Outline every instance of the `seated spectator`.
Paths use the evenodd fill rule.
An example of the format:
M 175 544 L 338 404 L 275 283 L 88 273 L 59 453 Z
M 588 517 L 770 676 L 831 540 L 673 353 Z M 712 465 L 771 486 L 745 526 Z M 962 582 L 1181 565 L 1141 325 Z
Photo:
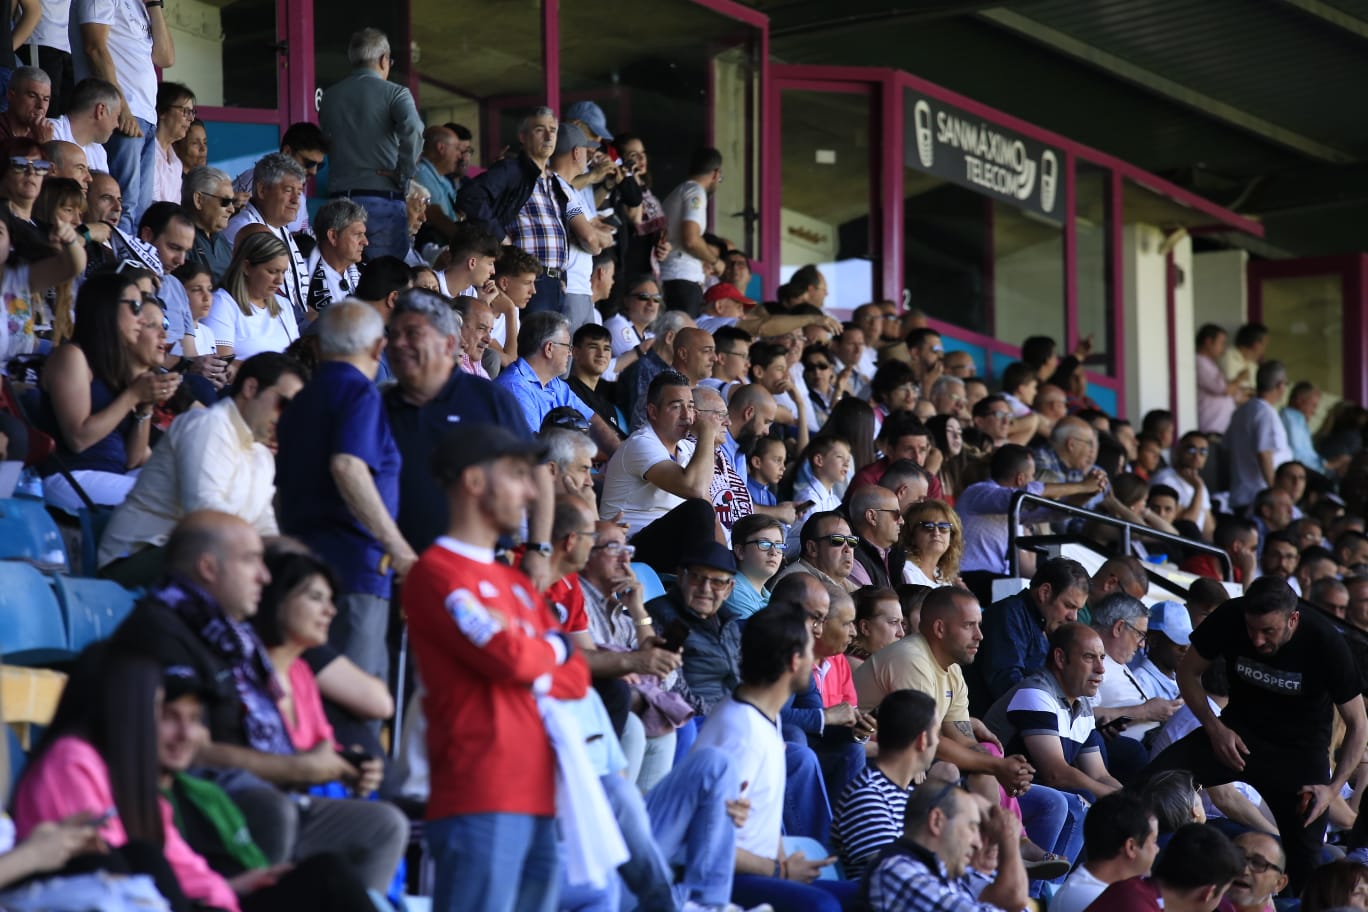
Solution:
M 670 642 L 682 642 L 683 676 L 706 716 L 740 684 L 741 626 L 738 617 L 723 605 L 731 590 L 736 569 L 735 560 L 723 546 L 710 542 L 679 560 L 678 583 L 665 594 L 646 604 L 656 629 Z
M 736 870 L 731 901 L 745 907 L 773 900 L 786 908 L 834 912 L 854 895 L 852 882 L 818 879 L 821 869 L 835 861 L 836 857 L 808 859 L 803 852 L 784 853 L 781 838 L 787 776 L 784 759 L 785 748 L 779 726 L 779 712 L 790 697 L 809 688 L 812 680 L 812 634 L 804 612 L 787 602 L 770 606 L 750 618 L 737 642 L 738 684 L 734 694 L 721 693 L 699 735 L 694 749 L 719 748 L 731 758 L 737 781 L 746 782 L 751 811 L 736 835 Z
M 992 457 L 989 480 L 969 486 L 957 497 L 956 508 L 964 527 L 964 556 L 960 567 L 967 580 L 969 570 L 989 575 L 1003 576 L 1008 575 L 1010 564 L 1006 550 L 1008 536 L 1008 512 L 1012 498 L 1018 490 L 1053 499 L 1091 497 L 1101 492 L 1106 483 L 1106 475 L 1100 472 L 1089 472 L 1078 482 L 1046 483 L 1035 480 L 1034 459 L 1029 450 L 1014 444 L 995 449 Z M 1030 522 L 1048 514 L 1039 508 L 1022 510 L 1023 521 Z M 969 580 L 970 589 L 985 588 L 973 580 Z
M 1087 859 L 1072 872 L 1049 902 L 1050 912 L 1084 912 L 1111 883 L 1148 876 L 1159 851 L 1157 821 L 1154 814 L 1139 796 L 1125 790 L 1100 797 L 1083 820 L 1083 847 Z
M 1217 522 L 1212 544 L 1225 551 L 1231 563 L 1233 581 L 1247 586 L 1254 579 L 1258 556 L 1259 530 L 1254 521 L 1237 517 L 1223 517 Z M 1223 567 L 1217 559 L 1207 553 L 1196 553 L 1184 560 L 1178 567 L 1182 570 L 1215 580 L 1224 579 Z
M 553 479 L 553 488 L 557 495 L 568 494 L 582 499 L 597 515 L 597 501 L 593 484 L 593 462 L 597 449 L 587 434 L 581 430 L 547 422 L 539 436 L 548 446 L 548 456 L 545 464 Z M 574 419 L 579 420 L 579 416 L 575 414 Z
M 1001 394 L 1011 409 L 1014 421 L 1032 415 L 1032 404 L 1036 397 L 1039 381 L 1036 371 L 1023 362 L 1014 362 L 1003 369 Z
M 754 339 L 751 334 L 734 326 L 723 326 L 714 331 L 713 336 L 717 351 L 717 362 L 714 366 L 711 379 L 707 384 L 715 386 L 725 394 L 737 384 L 743 384 L 748 374 L 750 348 Z M 811 413 L 809 419 L 811 428 Z
M 1368 867 L 1363 864 L 1346 860 L 1330 862 L 1316 869 L 1301 894 L 1301 911 L 1306 912 L 1338 912 L 1343 909 L 1352 909 L 1363 903 L 1368 895 Z
M 1286 394 L 1287 374 L 1285 366 L 1280 361 L 1267 361 L 1258 366 L 1256 396 L 1237 409 L 1222 443 L 1230 455 L 1230 507 L 1238 512 L 1250 506 L 1259 491 L 1273 486 L 1276 467 L 1293 459 L 1285 428 L 1280 419 L 1276 407 Z
M 187 86 L 172 81 L 162 81 L 157 86 L 156 107 L 155 146 L 150 149 L 154 155 L 151 177 L 152 185 L 151 201 L 167 201 L 180 204 L 182 196 L 182 182 L 184 170 L 173 145 L 184 138 L 195 118 L 195 95 Z
M 931 482 L 937 479 L 909 458 L 892 463 L 877 484 L 895 495 L 900 513 L 905 517 L 910 507 L 928 500 L 927 492 Z
M 286 789 L 340 780 L 357 783 L 363 773 L 336 753 L 333 743 L 319 740 L 309 751 L 296 752 L 276 702 L 277 689 L 263 646 L 246 620 L 257 610 L 260 593 L 269 579 L 260 538 L 248 523 L 224 513 L 201 511 L 183 517 L 167 544 L 168 580 L 149 592 L 114 634 L 115 645 L 155 650 L 163 666 L 188 666 L 201 681 L 213 682 L 206 698 L 210 742 L 202 747 L 196 761 L 219 772 L 218 779 L 245 815 L 253 837 L 272 865 L 330 850 L 343 853 L 367 888 L 385 892 L 407 840 L 407 822 L 395 808 L 379 802 L 311 798 L 307 804 L 297 801 Z
M 81 234 L 86 208 L 85 193 L 76 181 L 64 178 L 49 177 L 45 179 L 34 210 L 36 221 L 52 226 L 62 222 Z M 75 289 L 79 284 L 74 276 L 49 289 L 42 296 L 51 315 L 52 341 L 57 345 L 70 338 L 74 316 L 74 301 Z M 23 287 L 16 289 L 15 301 L 21 311 L 27 306 L 31 314 L 34 302 L 40 299 L 37 293 Z M 25 348 L 36 347 L 36 337 L 30 340 L 30 333 L 21 331 L 13 341 Z M 94 228 L 107 241 L 109 233 L 108 225 Z M 0 282 L 9 271 L 0 266 Z
M 35 228 L 45 229 L 49 226 L 40 226 L 33 217 L 33 208 L 40 193 L 43 180 L 53 171 L 53 164 L 45 159 L 44 149 L 40 143 L 31 139 L 19 137 L 6 140 L 2 148 L 8 164 L 0 178 L 0 194 L 6 202 L 3 208 L 16 220 Z
M 778 580 L 795 573 L 810 574 L 825 583 L 831 583 L 850 591 L 859 587 L 849 579 L 854 563 L 854 554 L 860 539 L 853 534 L 844 515 L 836 511 L 824 511 L 812 514 L 804 524 L 798 542 L 800 549 L 799 558 L 779 573 Z
M 307 175 L 316 174 L 323 164 L 328 151 L 328 142 L 322 130 L 312 122 L 302 121 L 290 125 L 280 139 L 279 152 L 297 164 L 303 173 L 301 180 L 305 180 Z M 301 185 L 298 196 L 299 202 L 297 215 L 285 227 L 290 234 L 303 234 L 312 236 L 314 232 L 309 221 L 307 196 Z M 253 166 L 238 174 L 233 180 L 233 192 L 243 201 L 256 196 L 257 170 Z M 230 236 L 227 242 L 232 243 L 234 238 Z
M 279 534 L 273 504 L 275 492 L 275 428 L 281 409 L 299 392 L 307 378 L 302 367 L 284 355 L 265 353 L 248 360 L 238 372 L 229 396 L 210 409 L 195 409 L 178 417 L 163 436 L 126 497 L 110 519 L 100 542 L 99 563 L 102 574 L 132 588 L 157 582 L 165 571 L 165 543 L 182 516 L 206 508 L 242 517 L 264 537 Z
M 929 397 L 938 416 L 953 417 L 964 422 L 970 421 L 972 417 L 967 406 L 967 400 L 964 390 L 964 381 L 956 376 L 944 375 L 935 381 L 929 392 Z
M 760 513 L 753 513 L 738 520 L 732 531 L 732 549 L 738 567 L 732 590 L 725 603 L 741 621 L 767 606 L 770 595 L 765 586 L 777 573 L 783 561 L 786 548 L 782 525 L 778 520 Z
M 921 784 L 935 760 L 937 714 L 934 702 L 925 693 L 904 689 L 887 694 L 878 705 L 880 752 L 844 790 L 834 808 L 832 842 L 849 878 L 859 879 L 870 861 L 885 847 L 897 841 L 903 835 L 903 818 L 914 783 Z M 940 780 L 932 780 L 928 788 L 940 788 Z
M 188 261 L 203 264 L 209 268 L 216 284 L 221 281 L 232 258 L 233 250 L 224 233 L 232 214 L 233 196 L 231 180 L 226 173 L 216 168 L 202 166 L 193 169 L 183 178 L 180 202 L 184 210 L 190 214 L 195 226 L 194 244 L 186 256 Z
M 1079 483 L 1102 474 L 1102 483 L 1095 490 L 1056 498 L 1066 502 L 1092 509 L 1102 498 L 1106 475 L 1096 465 L 1098 442 L 1097 431 L 1080 418 L 1070 417 L 1062 420 L 1054 426 L 1049 446 L 1034 451 L 1036 466 L 1035 480 L 1047 484 Z
M 670 570 L 677 564 L 679 548 L 715 538 L 716 516 L 708 499 L 715 463 L 712 449 L 721 429 L 720 416 L 695 416 L 688 380 L 672 370 L 654 378 L 647 396 L 648 422 L 627 439 L 607 463 L 599 516 L 608 519 L 620 514 L 641 560 L 660 570 Z M 687 439 L 692 430 L 698 439 L 696 445 Z
M 941 485 L 944 502 L 953 506 L 957 496 L 968 483 L 970 470 L 978 454 L 965 446 L 963 424 L 956 416 L 938 416 L 930 418 L 927 425 L 933 436 L 933 441 L 941 455 L 941 464 L 936 476 Z
M 65 222 L 52 226 L 53 235 L 61 248 L 56 252 L 13 217 L 0 218 L 0 291 L 4 298 L 7 312 L 0 321 L 0 373 L 12 357 L 34 351 L 38 345 L 35 327 L 39 321 L 44 292 L 80 275 L 85 266 L 85 252 L 72 226 Z
M 805 447 L 809 436 L 806 397 L 794 397 L 789 395 L 795 385 L 789 373 L 787 347 L 778 343 L 762 341 L 752 345 L 750 352 L 750 366 L 748 374 L 750 382 L 766 389 L 776 400 L 775 422 L 794 428 L 799 448 Z
M 865 587 L 855 591 L 855 636 L 845 652 L 853 673 L 857 670 L 876 653 L 904 637 L 906 632 L 901 603 L 896 592 L 890 588 Z
M 783 441 L 772 437 L 758 437 L 753 440 L 746 452 L 747 472 L 746 481 L 754 506 L 774 508 L 779 506 L 776 490 L 784 475 L 787 465 L 787 449 Z M 801 514 L 794 503 L 795 522 Z M 803 508 L 804 513 L 811 508 Z
M 714 389 L 697 385 L 693 390 L 695 413 L 702 420 L 718 421 L 722 432 L 714 438 L 714 465 L 709 492 L 709 497 L 726 544 L 731 545 L 732 528 L 739 519 L 751 514 L 754 509 L 744 478 L 737 471 L 728 455 L 726 441 L 727 431 L 730 421 L 730 413 L 721 395 Z
M 1303 515 L 1300 506 L 1306 498 L 1309 478 L 1307 466 L 1300 462 L 1293 460 L 1278 465 L 1272 487 L 1286 493 L 1292 505 L 1292 520 L 1300 519 Z
M 903 539 L 907 553 L 907 561 L 904 567 L 903 581 L 933 587 L 955 585 L 959 575 L 959 565 L 964 549 L 963 534 L 958 515 L 941 501 L 927 500 L 909 507 L 903 529 Z
M 160 201 L 149 206 L 138 223 L 138 240 L 155 255 L 154 268 L 158 296 L 162 298 L 169 323 L 170 348 L 167 366 L 174 366 L 182 354 L 185 337 L 194 335 L 195 327 L 183 287 L 172 273 L 186 262 L 186 257 L 193 244 L 193 222 L 177 203 Z
M 861 895 L 873 912 L 895 912 L 921 905 L 946 912 L 985 912 L 996 909 L 1022 909 L 1028 904 L 1028 879 L 1018 850 L 1020 821 L 998 806 L 988 809 L 987 802 L 952 783 L 936 787 L 926 786 L 914 792 L 907 802 L 903 836 L 878 859 L 862 884 Z M 984 887 L 977 898 L 960 883 L 967 865 L 986 837 L 998 845 L 999 868 L 993 882 Z
M 871 381 L 870 388 L 870 403 L 879 422 L 887 420 L 891 415 L 901 411 L 911 411 L 920 397 L 921 390 L 917 384 L 916 376 L 912 368 L 903 361 L 887 361 L 878 367 Z
M 450 298 L 466 295 L 487 300 L 498 289 L 493 280 L 499 245 L 497 238 L 473 225 L 468 224 L 457 227 L 447 248 L 436 264 L 439 290 Z
M 514 246 L 506 245 L 501 248 L 495 262 L 495 284 L 499 292 L 491 304 L 496 314 L 494 327 L 491 332 L 492 346 L 499 356 L 499 364 L 485 364 L 492 376 L 501 365 L 505 367 L 517 359 L 517 340 L 519 329 L 519 313 L 526 308 L 535 291 L 536 279 L 545 270 L 537 258 Z M 440 287 L 432 289 L 440 291 Z
M 412 285 L 408 267 L 398 258 L 378 256 L 369 259 L 360 272 L 360 278 L 352 296 L 372 306 L 387 326 L 400 294 Z M 384 370 L 389 371 L 386 359 Z M 392 370 L 387 378 L 392 379 Z
M 1216 522 L 1209 495 L 1201 474 L 1206 464 L 1209 447 L 1208 437 L 1198 432 L 1188 432 L 1182 436 L 1172 454 L 1170 465 L 1153 474 L 1150 479 L 1151 484 L 1168 486 L 1176 492 L 1179 511 L 1176 518 L 1193 522 L 1208 540 L 1214 531 Z
M 246 359 L 262 351 L 283 352 L 300 337 L 300 328 L 293 309 L 277 294 L 289 268 L 289 251 L 284 242 L 270 232 L 257 232 L 243 238 L 224 273 L 205 324 L 214 332 L 217 355 Z
M 622 440 L 628 434 L 616 407 L 616 386 L 606 376 L 613 362 L 610 335 L 605 327 L 592 323 L 587 323 L 577 329 L 572 339 L 572 354 L 571 371 L 568 381 L 571 391 L 595 412 Z
M 495 382 L 511 393 L 521 407 L 529 430 L 536 434 L 548 413 L 555 407 L 571 406 L 589 422 L 591 433 L 602 450 L 611 454 L 617 449 L 619 437 L 602 419 L 578 398 L 562 378 L 569 366 L 572 347 L 568 321 L 554 311 L 529 315 L 518 331 L 518 360 L 501 372 Z
M 165 669 L 163 688 L 164 696 L 157 731 L 160 788 L 177 820 L 186 822 L 186 840 L 238 894 L 243 909 L 253 912 L 258 909 L 301 910 L 369 912 L 375 907 L 365 887 L 342 854 L 330 853 L 312 855 L 286 870 L 273 870 L 259 847 L 252 840 L 242 814 L 217 784 L 187 774 L 201 745 L 210 737 L 204 722 L 204 694 L 211 692 L 187 665 Z
M 187 174 L 196 167 L 207 165 L 208 153 L 207 133 L 205 123 L 197 117 L 191 121 L 184 138 L 173 145 L 181 161 L 183 174 Z
M 229 222 L 223 233 L 224 238 L 237 251 L 236 242 L 238 234 L 248 224 L 264 224 L 270 233 L 285 246 L 286 268 L 278 278 L 275 292 L 281 299 L 281 306 L 291 312 L 297 324 L 301 326 L 312 320 L 316 314 L 306 306 L 309 277 L 306 260 L 294 239 L 300 213 L 305 210 L 304 184 L 309 174 L 295 158 L 283 153 L 271 153 L 259 160 L 253 168 L 252 198 Z M 302 229 L 309 230 L 306 222 Z
M 406 234 L 408 244 L 406 252 L 401 261 L 414 268 L 426 267 L 433 276 L 434 286 L 431 290 L 437 291 L 435 274 L 428 265 L 427 253 L 431 252 L 432 246 L 424 243 L 422 252 L 418 249 L 420 240 L 418 236 L 427 221 L 427 213 L 432 200 L 431 192 L 415 180 L 409 179 L 405 194 Z
M 1118 729 L 1123 737 L 1131 742 L 1117 738 L 1110 742 L 1107 760 L 1110 769 L 1116 777 L 1126 781 L 1144 765 L 1148 753 L 1136 743 L 1157 729 L 1181 707 L 1181 699 L 1151 693 L 1128 667 L 1146 641 L 1150 611 L 1138 600 L 1122 592 L 1113 592 L 1091 605 L 1091 623 L 1103 645 L 1102 662 L 1105 672 L 1092 705 L 1098 725 Z M 1111 723 L 1124 717 L 1128 721 Z
M 167 401 L 180 385 L 181 374 L 158 372 L 166 339 L 162 307 L 122 276 L 108 275 L 87 280 L 78 296 L 75 325 L 71 342 L 60 347 L 50 356 L 42 376 L 38 424 L 57 441 L 57 456 L 70 476 L 49 465 L 43 490 L 48 503 L 76 513 L 84 504 L 72 482 L 80 486 L 93 503 L 112 506 L 123 502 L 137 480 L 136 471 L 150 456 L 149 435 L 153 408 Z
M 1287 531 L 1270 532 L 1265 538 L 1260 556 L 1260 576 L 1270 576 L 1283 579 L 1298 596 L 1302 594 L 1296 574 L 1299 557 L 1295 537 Z
M 873 585 L 885 588 L 903 581 L 905 577 L 904 566 L 907 560 L 906 552 L 899 544 L 904 528 L 903 516 L 895 493 L 878 486 L 867 486 L 856 491 L 851 498 L 849 509 L 851 529 L 859 538 L 848 580 L 857 586 Z
M 877 439 L 883 454 L 878 461 L 862 467 L 854 475 L 847 490 L 847 501 L 853 492 L 864 486 L 879 484 L 883 476 L 894 463 L 905 460 L 911 461 L 920 467 L 927 467 L 933 447 L 932 435 L 928 428 L 908 412 L 893 415 L 881 425 Z M 925 496 L 934 499 L 941 499 L 941 486 L 933 473 L 928 469 L 928 489 Z
M 1282 531 L 1290 525 L 1294 518 L 1295 503 L 1284 487 L 1272 486 L 1258 492 L 1249 508 L 1248 513 L 1259 529 L 1261 543 L 1268 533 Z
M 841 385 L 836 372 L 836 357 L 831 349 L 823 345 L 809 345 L 803 351 L 801 358 L 803 380 L 808 392 L 809 431 L 814 433 L 820 429 L 829 418 L 832 409 L 845 390 Z
M 1286 857 L 1277 839 L 1265 833 L 1245 832 L 1233 838 L 1234 846 L 1244 855 L 1244 871 L 1235 878 L 1225 896 L 1237 912 L 1274 912 L 1274 899 L 1286 886 Z
M 217 356 L 213 330 L 204 323 L 212 309 L 214 284 L 210 268 L 205 265 L 188 261 L 175 271 L 174 277 L 184 290 L 194 328 L 193 340 L 188 337 L 182 344 L 184 356 L 189 359 L 206 358 L 203 375 L 217 390 L 228 384 L 228 362 Z
M 1102 750 L 1102 738 L 1095 726 L 1091 702 L 1103 680 L 1105 652 L 1100 638 L 1086 625 L 1065 622 L 1049 635 L 1050 656 L 1046 667 L 1022 679 L 994 703 L 984 721 L 1008 751 L 1025 756 L 1035 769 L 1039 783 L 1070 794 L 1071 804 L 1079 795 L 1090 802 L 1123 786 L 1108 770 Z
M 1149 625 L 1146 633 L 1144 652 L 1138 652 L 1129 665 L 1129 670 L 1135 677 L 1144 693 L 1168 700 L 1180 700 L 1176 677 L 1177 669 L 1190 644 L 1192 629 L 1191 616 L 1185 607 L 1177 601 L 1167 600 L 1156 603 L 1149 608 Z M 1107 689 L 1111 682 L 1105 681 L 1102 689 Z M 1128 727 L 1126 734 L 1132 734 Z
M 663 300 L 653 276 L 648 274 L 629 278 L 624 283 L 623 310 L 604 321 L 604 328 L 611 334 L 612 354 L 615 361 L 613 371 L 619 375 L 636 360 L 652 349 L 655 338 L 651 328 L 660 313 Z
M 306 265 L 308 279 L 306 303 L 309 310 L 318 313 L 333 303 L 355 295 L 360 281 L 360 265 L 367 245 L 367 211 L 352 199 L 342 197 L 330 200 L 319 209 L 313 221 L 317 244 Z
M 803 450 L 794 482 L 792 499 L 795 504 L 806 505 L 807 513 L 797 519 L 787 532 L 790 547 L 799 546 L 802 531 L 811 518 L 820 513 L 840 510 L 841 498 L 836 486 L 844 484 L 851 465 L 851 442 L 832 435 L 819 435 Z
M 281 530 L 302 540 L 339 572 L 338 615 L 331 628 L 330 642 L 368 673 L 386 680 L 389 660 L 386 637 L 392 576 L 403 577 L 418 557 L 395 523 L 398 510 L 401 456 L 385 414 L 382 397 L 373 384 L 385 342 L 383 321 L 371 306 L 355 300 L 331 305 L 320 319 L 318 335 L 321 362 L 310 381 L 282 414 L 278 430 L 278 517 Z
M 1175 832 L 1168 846 L 1155 863 L 1152 877 L 1139 876 L 1114 882 L 1101 893 L 1090 908 L 1112 912 L 1212 912 L 1220 903 L 1228 888 L 1245 868 L 1241 852 L 1217 829 L 1199 824 L 1188 824 Z
M 1088 384 L 1085 363 L 1075 354 L 1062 359 L 1055 372 L 1047 382 L 1058 387 L 1066 392 L 1068 410 L 1071 415 L 1084 410 L 1100 410 L 1095 402 L 1087 394 Z
M 1350 596 L 1346 583 L 1334 577 L 1320 579 L 1310 586 L 1304 598 L 1312 605 L 1338 620 L 1346 620 Z

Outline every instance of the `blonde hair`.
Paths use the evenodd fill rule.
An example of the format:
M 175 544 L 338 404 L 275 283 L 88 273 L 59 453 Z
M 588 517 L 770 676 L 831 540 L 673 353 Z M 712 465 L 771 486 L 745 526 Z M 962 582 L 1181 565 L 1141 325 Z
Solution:
M 244 315 L 251 316 L 253 305 L 249 298 L 244 270 L 247 265 L 257 266 L 283 256 L 289 262 L 289 250 L 285 243 L 269 231 L 260 231 L 238 239 L 233 257 L 223 275 L 219 287 L 228 292 Z M 271 318 L 275 319 L 282 312 L 277 296 L 271 296 L 266 306 Z
M 948 521 L 953 528 L 948 547 L 937 563 L 938 575 L 942 581 L 949 582 L 957 575 L 964 548 L 963 533 L 959 517 L 946 503 L 936 500 L 927 500 L 910 506 L 905 516 L 903 543 L 908 556 L 913 558 L 921 556 L 914 541 L 914 531 L 918 523 L 926 521 Z

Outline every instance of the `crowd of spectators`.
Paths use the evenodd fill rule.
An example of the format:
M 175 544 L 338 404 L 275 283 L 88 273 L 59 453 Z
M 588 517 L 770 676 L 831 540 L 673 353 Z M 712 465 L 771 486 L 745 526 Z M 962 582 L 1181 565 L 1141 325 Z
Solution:
M 69 47 L 41 47 L 8 77 L 0 253 L 0 353 L 28 408 L 0 415 L 0 447 L 23 459 L 29 436 L 52 438 L 40 490 L 52 510 L 89 518 L 96 572 L 144 594 L 114 635 L 83 653 L 15 789 L 0 888 L 24 891 L 122 890 L 85 872 L 143 873 L 170 909 L 366 908 L 390 893 L 417 819 L 436 909 L 869 910 L 1267 910 L 1280 893 L 1313 911 L 1364 902 L 1368 826 L 1358 823 L 1368 677 L 1368 472 L 1362 407 L 1340 402 L 1321 420 L 1321 391 L 1290 378 L 1263 326 L 1197 332 L 1198 426 L 1155 410 L 1135 428 L 1088 397 L 1089 341 L 1069 352 L 1039 335 L 994 379 L 915 310 L 872 301 L 835 320 L 821 269 L 807 264 L 764 301 L 746 251 L 709 231 L 709 206 L 728 164 L 715 148 L 690 152 L 678 187 L 655 186 L 645 137 L 616 133 L 593 101 L 528 111 L 508 154 L 476 170 L 468 128 L 423 122 L 408 91 L 390 80 L 390 42 L 373 28 L 351 37 L 352 74 L 323 93 L 318 124 L 293 124 L 273 151 L 236 177 L 214 167 L 191 87 L 156 79 L 176 56 L 161 4 L 76 0 Z M 310 209 L 305 190 L 326 160 L 328 199 Z M 28 0 L 13 34 L 33 32 Z

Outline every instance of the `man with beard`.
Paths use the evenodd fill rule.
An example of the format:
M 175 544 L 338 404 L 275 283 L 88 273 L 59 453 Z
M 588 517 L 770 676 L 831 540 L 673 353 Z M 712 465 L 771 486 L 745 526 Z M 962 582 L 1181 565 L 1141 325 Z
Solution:
M 749 483 L 749 469 L 747 456 L 756 440 L 769 436 L 776 412 L 776 404 L 772 394 L 759 384 L 748 384 L 738 387 L 732 392 L 727 408 L 730 422 L 720 446 L 738 475 Z M 754 512 L 773 517 L 786 524 L 794 523 L 798 512 L 795 502 L 789 501 L 770 506 L 754 505 Z
M 1327 808 L 1359 763 L 1368 732 L 1358 676 L 1343 637 L 1317 612 L 1301 613 L 1296 596 L 1282 579 L 1262 578 L 1250 585 L 1245 596 L 1222 604 L 1191 633 L 1191 647 L 1179 665 L 1177 678 L 1182 697 L 1203 727 L 1167 748 L 1149 767 L 1150 774 L 1169 769 L 1189 769 L 1200 785 L 1211 786 L 1239 779 L 1255 787 L 1273 812 L 1288 857 L 1287 874 L 1294 889 L 1299 891 L 1316 860 L 1327 823 Z M 1230 677 L 1230 701 L 1219 716 L 1211 709 L 1201 682 L 1202 673 L 1218 658 L 1223 658 Z M 1332 705 L 1347 727 L 1332 776 L 1326 765 L 1332 734 Z

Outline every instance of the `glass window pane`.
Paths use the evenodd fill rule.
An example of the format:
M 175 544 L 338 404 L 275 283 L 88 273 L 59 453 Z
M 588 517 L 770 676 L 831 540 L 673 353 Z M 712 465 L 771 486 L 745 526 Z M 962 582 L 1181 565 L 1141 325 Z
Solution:
M 1270 330 L 1270 342 L 1266 357 L 1284 362 L 1291 382 L 1309 380 L 1326 393 L 1336 396 L 1343 395 L 1343 277 L 1338 273 L 1321 275 L 1264 279 L 1261 284 L 1262 304 L 1262 321 Z
M 277 10 L 275 0 L 231 0 L 225 3 L 196 0 L 180 0 L 166 10 L 169 25 L 174 29 L 177 64 L 163 71 L 162 79 L 187 84 L 195 91 L 198 106 L 273 109 L 278 106 Z
M 870 135 L 871 97 L 867 94 L 786 90 L 782 94 L 782 150 L 781 278 L 786 281 L 799 266 L 817 263 L 829 287 L 825 308 L 842 319 L 850 310 L 873 299 L 876 263 L 875 226 L 871 224 L 870 189 L 871 158 Z
M 1089 370 L 1109 376 L 1114 375 L 1112 310 L 1111 251 L 1108 241 L 1110 223 L 1110 171 L 1079 162 L 1076 183 L 1076 271 L 1078 314 L 1078 330 L 1080 339 L 1091 336 L 1093 341 L 1092 353 L 1087 361 Z

